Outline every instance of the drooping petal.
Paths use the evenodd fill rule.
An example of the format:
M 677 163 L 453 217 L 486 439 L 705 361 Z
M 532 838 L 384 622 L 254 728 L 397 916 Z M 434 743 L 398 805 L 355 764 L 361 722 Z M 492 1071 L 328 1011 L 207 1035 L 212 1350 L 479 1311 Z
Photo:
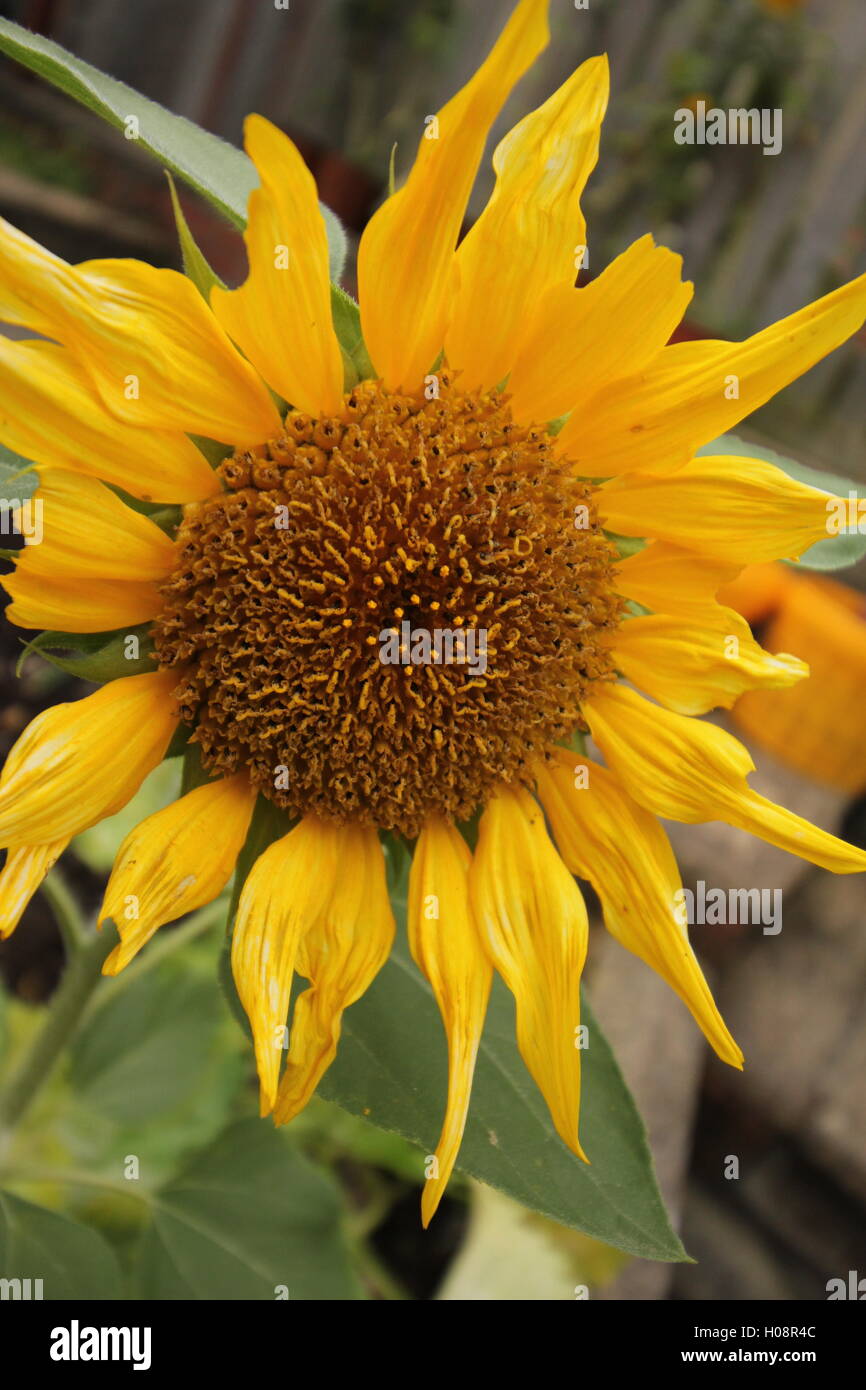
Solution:
M 232 938 L 231 966 L 239 997 L 250 1020 L 260 1084 L 261 1114 L 270 1113 L 275 1103 L 297 952 L 303 933 L 315 927 L 331 900 L 338 870 L 337 841 L 332 825 L 307 816 L 288 834 L 270 845 L 258 858 L 243 885 Z
M 110 413 L 132 426 L 189 432 L 241 446 L 258 445 L 280 429 L 280 419 L 269 392 L 251 365 L 238 354 L 190 279 L 174 270 L 157 268 L 135 260 L 100 260 L 72 267 L 0 219 L 0 315 L 53 337 L 69 349 L 89 376 Z
M 422 1198 L 422 1218 L 425 1228 L 433 1217 L 450 1178 L 460 1146 L 468 1112 L 473 1075 L 492 979 L 492 968 L 472 916 L 468 899 L 468 874 L 471 857 L 465 841 L 452 823 L 433 817 L 424 826 L 415 849 L 410 876 L 407 921 L 410 948 L 414 959 L 430 984 L 440 1010 L 448 1042 L 448 1098 L 444 1122 L 435 1153 L 436 1169 L 426 1180 Z
M 23 626 L 42 626 L 71 631 L 98 632 L 145 621 L 158 613 L 163 603 L 154 582 L 168 576 L 175 563 L 175 543 L 149 519 L 127 506 L 107 487 L 95 479 L 58 469 L 40 469 L 40 484 L 27 508 L 27 529 L 34 532 L 35 543 L 25 545 L 19 552 L 15 571 L 1 581 L 13 600 L 6 616 Z
M 275 1109 L 276 1123 L 286 1123 L 303 1109 L 336 1054 L 344 1010 L 362 996 L 386 961 L 396 932 L 386 881 L 384 857 L 375 830 L 349 824 L 328 829 L 339 869 L 329 902 L 317 922 L 304 932 L 298 948 L 297 971 L 312 983 L 296 1000 L 286 1067 L 281 1079 Z
M 518 1045 L 523 1059 L 545 1098 L 558 1133 L 571 1150 L 584 1159 L 578 1136 L 580 1093 L 580 979 L 587 951 L 588 923 L 581 893 L 548 837 L 540 807 L 524 789 L 502 788 L 490 801 L 480 821 L 478 842 L 470 872 L 470 888 L 473 913 L 495 966 L 516 999 Z
M 106 960 L 102 973 L 114 976 L 127 965 L 161 926 L 214 900 L 232 875 L 249 827 L 256 793 L 245 772 L 206 783 L 148 817 L 132 830 L 119 849 L 99 914 L 99 925 L 112 918 L 122 940 Z
M 645 235 L 609 264 L 600 275 L 581 289 L 559 283 L 528 306 L 527 320 L 520 337 L 520 351 L 507 383 L 514 418 L 542 423 L 572 411 L 580 412 L 591 398 L 609 382 L 642 369 L 661 350 L 680 321 L 693 293 L 692 283 L 681 281 L 682 259 Z
M 575 754 L 559 748 L 550 750 L 551 758 L 538 767 L 539 796 L 549 819 L 559 851 L 570 871 L 591 883 L 600 897 L 606 928 L 625 947 L 653 968 L 683 1000 L 720 1058 L 737 1068 L 742 1067 L 742 1054 L 723 1023 L 689 941 L 682 907 L 681 880 L 669 841 L 657 818 L 638 805 L 610 772 L 595 763 L 588 765 L 588 781 L 575 785 Z
M 655 612 L 688 616 L 714 613 L 717 606 L 716 595 L 721 587 L 732 582 L 739 571 L 738 565 L 718 556 L 710 556 L 662 541 L 655 541 L 619 563 L 615 587 L 618 593 Z M 702 533 L 698 532 L 692 537 L 695 544 L 699 545 Z
M 716 612 L 693 619 L 680 616 L 656 615 L 629 619 L 620 626 L 612 643 L 615 665 L 629 681 L 670 709 L 686 715 L 699 715 L 718 707 L 730 708 L 744 691 L 759 689 L 783 689 L 808 676 L 808 665 L 795 656 L 784 653 L 774 655 L 764 650 L 753 638 L 747 623 L 734 611 L 718 605 Z
M 116 679 L 80 700 L 53 706 L 35 717 L 23 732 L 9 754 L 0 777 L 0 845 L 44 845 L 74 835 L 123 807 L 149 773 L 162 759 L 180 718 L 172 694 L 178 680 L 176 672 L 165 671 Z
M 697 545 L 704 554 L 741 565 L 762 560 L 799 557 L 812 543 L 828 536 L 828 507 L 837 503 L 829 494 L 809 487 L 762 460 L 723 456 L 700 456 L 671 476 L 636 474 L 605 484 L 597 493 L 598 508 L 606 526 L 620 534 L 647 536 L 687 547 Z
M 175 542 L 150 519 L 125 504 L 110 488 L 95 479 L 61 469 L 39 468 L 39 484 L 28 509 L 28 529 L 35 531 L 34 543 L 24 546 L 18 564 L 33 572 L 72 580 L 94 578 L 140 582 L 161 580 L 170 573 L 176 562 Z
M 727 732 L 715 725 L 661 709 L 619 684 L 601 687 L 582 707 L 593 736 L 607 762 L 633 798 L 660 817 L 688 823 L 720 820 L 833 872 L 846 873 L 866 871 L 866 854 L 753 791 L 745 780 L 755 766 L 746 748 Z
M 573 414 L 558 437 L 558 446 L 580 472 L 600 478 L 640 470 L 672 471 L 689 460 L 697 448 L 732 428 L 855 333 L 866 319 L 866 274 L 741 342 L 702 341 L 669 345 L 647 369 L 601 390 L 585 411 Z
M 453 312 L 445 334 L 445 354 L 450 365 L 461 370 L 461 385 L 467 389 L 492 388 L 510 372 L 521 348 L 525 319 L 540 297 L 553 287 L 572 289 L 587 233 L 579 199 L 597 161 L 600 129 L 609 94 L 609 72 L 606 56 L 586 60 L 544 104 L 517 124 L 498 145 L 492 158 L 497 180 L 488 204 L 457 250 L 454 264 L 455 286 Z
M 5 610 L 7 620 L 25 628 L 48 629 L 71 633 L 105 632 L 126 626 L 135 626 L 155 617 L 161 609 L 163 601 L 155 585 L 128 581 L 75 579 L 41 572 L 26 563 L 27 551 L 12 573 L 1 578 L 0 583 L 12 600 Z
M 69 843 L 68 837 L 44 844 L 10 847 L 0 877 L 0 939 L 8 937 L 16 927 L 28 904 L 48 873 Z
M 431 368 L 442 347 L 453 295 L 452 261 L 471 188 L 477 172 L 490 126 L 511 90 L 548 41 L 547 0 L 520 0 L 490 55 L 466 85 L 446 104 L 426 129 L 406 183 L 373 216 L 362 235 L 358 256 L 359 298 L 364 339 L 377 372 L 389 389 L 416 387 Z
M 327 233 L 317 199 L 316 183 L 292 141 L 266 119 L 252 114 L 245 122 L 245 147 L 259 174 L 262 185 L 251 193 L 245 237 L 250 274 L 242 286 L 230 292 L 216 286 L 211 293 L 211 303 L 218 320 L 272 388 L 293 406 L 314 416 L 337 415 L 342 407 L 343 363 L 331 316 Z
M 35 463 L 66 469 L 110 482 L 132 495 L 145 500 L 178 503 L 202 500 L 221 491 L 219 480 L 199 450 L 183 432 L 138 428 L 119 420 L 106 409 L 85 371 L 65 347 L 39 340 L 13 340 L 0 335 L 0 441 Z

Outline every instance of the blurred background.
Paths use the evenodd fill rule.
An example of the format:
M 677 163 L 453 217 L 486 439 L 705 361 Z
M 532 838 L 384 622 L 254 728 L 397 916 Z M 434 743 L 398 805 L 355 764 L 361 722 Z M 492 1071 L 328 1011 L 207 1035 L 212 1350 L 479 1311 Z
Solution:
M 510 1299 L 571 1297 L 566 1281 L 586 1280 L 596 1298 L 824 1299 L 827 1280 L 866 1266 L 866 892 L 859 878 L 835 879 L 719 825 L 671 828 L 686 884 L 783 889 L 784 929 L 766 936 L 759 926 L 694 926 L 692 938 L 748 1063 L 742 1076 L 717 1065 L 681 1004 L 645 969 L 605 936 L 596 915 L 588 975 L 591 997 L 647 1121 L 662 1187 L 695 1266 L 630 1262 L 487 1194 L 459 1184 L 429 1237 L 420 1232 L 412 1167 L 396 1141 L 374 1142 L 325 1106 L 311 1122 L 311 1144 L 328 1155 L 351 1203 L 374 1202 L 373 1232 L 383 1290 L 393 1279 L 410 1298 Z M 866 6 L 862 0 L 621 0 L 551 0 L 553 43 L 517 89 L 495 127 L 490 147 L 527 109 L 543 100 L 583 58 L 606 49 L 611 59 L 612 95 L 600 160 L 586 196 L 590 277 L 646 230 L 682 254 L 696 292 L 682 336 L 743 337 L 866 270 Z M 257 0 L 0 0 L 0 13 L 54 39 L 80 57 L 236 144 L 249 110 L 269 116 L 294 138 L 353 241 L 384 194 L 394 144 L 398 181 L 408 168 L 425 121 L 475 69 L 511 11 L 511 0 L 291 0 L 287 9 Z M 749 697 L 730 717 L 757 757 L 757 789 L 866 847 L 866 568 L 861 564 L 830 581 L 771 566 L 749 574 L 732 597 L 772 649 L 792 651 L 812 662 L 813 676 L 794 692 Z M 127 254 L 168 266 L 179 263 L 174 226 L 163 173 L 130 141 L 8 61 L 0 58 L 0 213 L 69 260 Z M 748 421 L 747 437 L 811 466 L 865 482 L 866 339 L 862 333 Z M 674 143 L 674 111 L 702 100 L 709 106 L 782 109 L 784 144 L 776 157 L 753 145 L 707 147 Z M 39 898 L 0 957 L 8 988 L 22 1002 L 45 999 L 55 984 L 63 953 L 50 910 Z M 15 680 L 20 634 L 4 631 L 0 728 L 5 751 L 38 708 L 87 689 L 33 657 Z M 217 271 L 230 283 L 244 277 L 243 243 L 207 206 L 180 190 L 190 226 Z M 110 858 L 95 840 L 71 866 L 77 889 L 94 905 Z M 492 185 L 488 160 L 469 209 L 470 223 Z M 351 254 L 344 284 L 354 290 Z

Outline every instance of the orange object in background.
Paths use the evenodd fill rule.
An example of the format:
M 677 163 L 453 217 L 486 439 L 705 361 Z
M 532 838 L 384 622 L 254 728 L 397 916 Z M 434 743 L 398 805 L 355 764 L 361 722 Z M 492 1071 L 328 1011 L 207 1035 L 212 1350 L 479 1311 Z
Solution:
M 787 764 L 812 779 L 855 795 L 866 790 L 866 596 L 846 586 L 811 572 L 807 574 L 781 564 L 749 566 L 735 582 L 719 591 L 719 601 L 739 611 L 752 625 L 764 624 L 760 641 L 770 652 L 790 652 L 810 664 L 810 676 L 786 691 L 752 691 L 742 696 L 733 707 L 732 718 L 743 732 Z

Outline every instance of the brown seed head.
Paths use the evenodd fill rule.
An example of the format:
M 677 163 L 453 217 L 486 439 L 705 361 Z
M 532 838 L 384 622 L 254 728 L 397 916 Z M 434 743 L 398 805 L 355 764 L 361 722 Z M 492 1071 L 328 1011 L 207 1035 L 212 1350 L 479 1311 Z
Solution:
M 178 535 L 178 568 L 163 588 L 165 607 L 154 629 L 160 665 L 179 667 L 179 699 L 209 770 L 228 773 L 245 766 L 266 796 L 293 813 L 349 819 L 413 835 L 433 811 L 466 820 L 500 782 L 528 781 L 530 763 L 548 744 L 581 727 L 580 704 L 592 684 L 611 677 L 610 634 L 620 619 L 621 602 L 613 592 L 614 550 L 599 527 L 591 485 L 570 475 L 544 430 L 516 425 L 501 395 L 464 395 L 442 374 L 438 399 L 390 393 L 368 381 L 346 396 L 345 418 L 317 420 L 289 411 L 281 438 L 224 460 L 219 470 L 228 492 L 187 508 Z

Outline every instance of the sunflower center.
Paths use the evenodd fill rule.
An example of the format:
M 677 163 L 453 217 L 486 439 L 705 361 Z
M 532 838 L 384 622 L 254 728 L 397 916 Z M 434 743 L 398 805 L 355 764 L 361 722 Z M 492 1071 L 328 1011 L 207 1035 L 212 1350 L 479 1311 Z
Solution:
M 289 411 L 282 435 L 258 449 L 236 453 L 219 466 L 226 493 L 187 508 L 178 535 L 178 568 L 163 587 L 165 606 L 154 631 L 160 664 L 179 667 L 179 699 L 208 769 L 225 774 L 246 767 L 265 796 L 293 813 L 350 819 L 413 835 L 432 811 L 466 820 L 499 783 L 528 780 L 528 767 L 543 747 L 581 727 L 580 704 L 592 683 L 610 677 L 609 633 L 621 615 L 611 576 L 616 553 L 600 529 L 591 488 L 556 460 L 546 431 L 516 425 L 501 395 L 464 395 L 442 374 L 437 397 L 400 395 L 367 381 L 346 397 L 344 418 L 318 420 Z

